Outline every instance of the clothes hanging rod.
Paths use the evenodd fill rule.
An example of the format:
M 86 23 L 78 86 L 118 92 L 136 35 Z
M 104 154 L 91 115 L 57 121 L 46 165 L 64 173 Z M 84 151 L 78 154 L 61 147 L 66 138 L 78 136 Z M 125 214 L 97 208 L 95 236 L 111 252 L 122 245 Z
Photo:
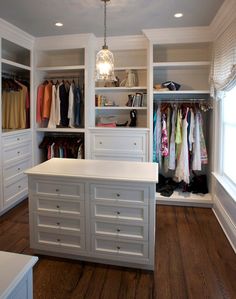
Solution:
M 199 98 L 188 99 L 190 98 L 186 99 L 154 99 L 154 103 L 171 103 L 175 104 L 182 103 L 190 103 L 188 104 L 195 103 L 205 102 L 209 102 L 213 101 L 211 99 L 201 98 L 203 99 Z

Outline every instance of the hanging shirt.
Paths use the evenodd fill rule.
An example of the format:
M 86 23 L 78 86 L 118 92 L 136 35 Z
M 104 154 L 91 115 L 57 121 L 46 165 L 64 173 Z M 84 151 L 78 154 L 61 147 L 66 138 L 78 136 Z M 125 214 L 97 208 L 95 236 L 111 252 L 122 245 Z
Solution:
M 51 104 L 50 115 L 48 124 L 48 128 L 56 128 L 57 121 L 56 116 L 56 102 L 57 90 L 56 85 L 52 85 L 52 99 Z
M 44 91 L 43 104 L 42 113 L 42 117 L 45 119 L 49 119 L 50 115 L 51 104 L 52 100 L 52 84 L 50 81 L 45 87 Z
M 202 116 L 199 110 L 199 120 L 200 134 L 200 138 L 201 154 L 201 163 L 203 164 L 207 164 L 208 162 L 208 158 L 206 146 L 204 137 L 202 125 L 203 125 L 202 118 Z
M 182 126 L 182 140 L 179 159 L 177 162 L 177 165 L 175 175 L 175 179 L 179 182 L 183 181 L 182 180 L 186 183 L 189 184 L 189 179 L 190 175 L 189 170 L 189 166 L 188 147 L 187 132 L 188 124 L 187 119 L 188 109 L 189 109 L 188 107 L 186 113 Z
M 167 157 L 169 153 L 168 148 L 168 140 L 167 129 L 166 120 L 166 116 L 164 113 L 162 116 L 162 124 L 161 141 L 161 153 L 163 157 Z
M 68 111 L 69 127 L 74 127 L 74 120 L 75 122 L 74 117 L 74 85 L 73 82 L 70 86 L 69 91 L 69 100 Z
M 199 114 L 198 111 L 195 115 L 195 119 L 194 136 L 193 153 L 192 170 L 201 170 L 201 145 L 200 128 Z
M 37 123 L 41 123 L 42 121 L 43 102 L 44 96 L 45 85 L 42 84 L 38 86 L 37 95 L 37 99 L 36 116 L 36 121 Z
M 171 170 L 175 170 L 176 165 L 175 160 L 176 160 L 175 151 L 175 126 L 177 114 L 177 110 L 178 109 L 174 108 L 172 113 L 171 126 L 171 135 L 170 139 L 169 156 L 169 163 L 168 168 Z

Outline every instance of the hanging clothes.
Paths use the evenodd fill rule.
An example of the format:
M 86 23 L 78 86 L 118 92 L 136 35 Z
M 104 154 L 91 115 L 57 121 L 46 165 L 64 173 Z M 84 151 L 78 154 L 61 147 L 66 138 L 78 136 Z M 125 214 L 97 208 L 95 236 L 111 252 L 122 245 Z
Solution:
M 178 182 L 182 181 L 182 179 L 185 183 L 189 184 L 189 179 L 190 175 L 189 170 L 189 162 L 188 149 L 188 145 L 187 130 L 188 126 L 187 117 L 189 108 L 187 108 L 186 114 L 182 124 L 182 141 L 181 146 L 179 159 L 177 161 L 177 165 L 175 173 L 175 177 Z
M 177 111 L 176 107 L 175 107 L 172 113 L 171 126 L 171 135 L 170 139 L 169 156 L 169 163 L 168 168 L 171 170 L 175 170 L 176 166 L 176 157 L 175 150 L 176 152 L 175 141 L 175 127 L 177 115 Z
M 193 154 L 192 169 L 195 170 L 201 170 L 201 143 L 200 128 L 200 124 L 199 113 L 196 113 L 195 118 L 194 136 Z
M 56 112 L 56 101 L 57 93 L 57 89 L 56 85 L 52 85 L 52 97 L 50 113 L 48 125 L 48 128 L 56 128 L 57 123 Z

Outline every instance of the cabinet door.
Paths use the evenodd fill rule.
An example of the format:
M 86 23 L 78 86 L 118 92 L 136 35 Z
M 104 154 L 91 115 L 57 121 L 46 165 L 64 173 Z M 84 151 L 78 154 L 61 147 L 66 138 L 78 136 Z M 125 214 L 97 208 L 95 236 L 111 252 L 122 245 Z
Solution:
M 62 215 L 69 215 L 84 216 L 84 203 L 83 201 L 73 200 L 75 201 L 64 199 L 59 199 L 47 197 L 39 196 L 40 197 L 35 197 L 35 210 L 39 212 L 56 213 Z
M 94 235 L 98 235 L 110 237 L 132 239 L 143 240 L 147 240 L 148 238 L 148 232 L 147 225 L 143 225 L 139 224 L 140 225 L 134 225 L 130 223 L 125 224 L 118 221 L 114 222 L 102 220 L 93 219 L 92 222 L 91 229 L 92 227 L 92 232 Z
M 122 221 L 123 220 L 127 220 L 140 222 L 147 223 L 148 219 L 148 210 L 146 206 L 135 207 L 133 206 L 111 205 L 98 203 L 94 201 L 91 205 L 92 212 L 91 210 L 92 217 L 99 218 L 114 219 Z
M 72 250 L 76 251 L 80 249 L 84 249 L 85 247 L 85 240 L 84 235 L 64 233 L 59 233 L 49 232 L 41 230 L 37 230 L 39 231 L 36 231 L 36 240 L 37 244 L 44 245 L 44 249 L 47 250 L 53 250 L 57 248 L 57 251 L 60 251 L 61 248 L 63 252 L 64 252 L 66 248 L 70 251 Z
M 94 237 L 92 241 L 92 248 L 95 253 L 106 254 L 116 256 L 117 259 L 119 259 L 119 256 L 128 256 L 137 258 L 138 263 L 142 263 L 142 259 L 139 258 L 148 258 L 148 244 L 144 242 L 134 242 L 124 241 L 109 239 Z
M 41 180 L 36 182 L 35 194 L 40 195 L 55 197 L 59 198 L 62 197 L 71 198 L 75 198 L 81 200 L 85 199 L 84 198 L 84 184 L 69 183 L 69 182 L 60 181 L 54 182 L 56 181 L 41 181 Z
M 143 204 L 147 205 L 148 203 L 148 189 L 149 188 L 140 186 L 141 187 L 131 185 L 129 186 L 99 184 L 91 184 L 90 189 L 91 194 L 91 198 L 92 200 L 101 201 L 117 202 L 122 203 Z
M 84 218 L 78 218 L 80 217 L 75 218 L 69 217 L 64 217 L 56 215 L 38 214 L 35 213 L 36 225 L 38 228 L 42 228 L 59 233 L 68 231 L 82 233 L 84 234 Z

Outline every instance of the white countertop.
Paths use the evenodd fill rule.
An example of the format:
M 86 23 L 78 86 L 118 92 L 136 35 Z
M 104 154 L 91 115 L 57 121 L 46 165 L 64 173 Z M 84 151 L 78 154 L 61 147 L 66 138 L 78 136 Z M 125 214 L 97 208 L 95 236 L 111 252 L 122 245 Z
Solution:
M 158 181 L 158 164 L 156 163 L 139 162 L 119 161 L 97 160 L 69 159 L 67 158 L 54 158 L 25 171 L 26 174 L 31 175 L 38 175 L 61 176 L 100 179 L 120 180 L 127 181 L 153 182 L 154 183 Z
M 33 267 L 36 262 L 37 262 L 38 258 L 34 256 L 30 256 L 26 255 L 0 251 L 0 298 L 6 298 L 19 282 L 27 272 L 29 269 Z

